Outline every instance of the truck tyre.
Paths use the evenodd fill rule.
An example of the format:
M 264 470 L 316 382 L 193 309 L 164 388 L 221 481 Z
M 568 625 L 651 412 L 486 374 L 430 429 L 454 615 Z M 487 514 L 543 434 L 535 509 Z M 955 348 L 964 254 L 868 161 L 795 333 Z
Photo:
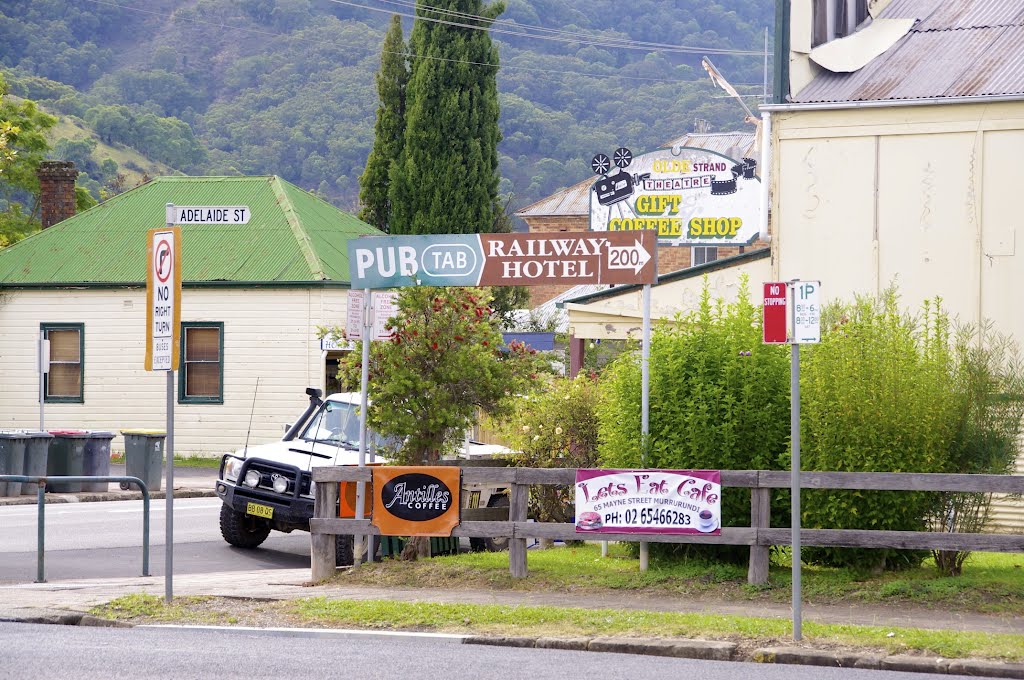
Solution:
M 262 544 L 268 536 L 270 531 L 269 525 L 266 521 L 246 515 L 231 508 L 227 504 L 221 506 L 220 519 L 220 527 L 222 535 L 225 541 L 234 546 L 247 549 L 255 548 Z
M 507 550 L 509 546 L 509 538 L 505 537 L 498 538 L 490 537 L 483 538 L 486 550 L 492 552 L 497 552 Z M 510 507 L 510 499 L 508 493 L 492 496 L 488 502 L 488 507 Z
M 336 562 L 337 566 L 352 566 L 354 563 L 354 537 L 351 535 L 336 535 Z M 376 560 L 380 545 L 380 536 L 372 536 L 372 549 Z M 365 550 L 364 549 L 362 562 L 367 562 Z

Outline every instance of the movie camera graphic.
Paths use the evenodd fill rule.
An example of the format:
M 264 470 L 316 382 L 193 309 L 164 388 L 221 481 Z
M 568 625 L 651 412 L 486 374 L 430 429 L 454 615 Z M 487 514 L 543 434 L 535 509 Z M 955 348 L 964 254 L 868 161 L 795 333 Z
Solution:
M 625 169 L 632 163 L 633 155 L 629 148 L 621 147 L 613 153 L 612 160 L 605 154 L 598 154 L 593 157 L 591 166 L 594 173 L 601 177 L 593 186 L 599 205 L 608 206 L 621 202 L 633 195 L 635 186 L 651 176 L 649 172 L 639 175 L 626 173 Z M 615 173 L 610 173 L 612 162 L 616 168 Z

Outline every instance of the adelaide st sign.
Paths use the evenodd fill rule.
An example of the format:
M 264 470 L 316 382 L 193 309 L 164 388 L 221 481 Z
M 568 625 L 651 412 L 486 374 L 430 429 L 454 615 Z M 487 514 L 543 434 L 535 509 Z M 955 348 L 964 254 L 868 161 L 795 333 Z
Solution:
M 500 286 L 556 284 L 655 284 L 657 277 L 657 233 L 652 230 L 623 232 L 465 234 L 350 238 L 348 245 L 351 287 L 379 289 L 417 285 L 448 286 Z

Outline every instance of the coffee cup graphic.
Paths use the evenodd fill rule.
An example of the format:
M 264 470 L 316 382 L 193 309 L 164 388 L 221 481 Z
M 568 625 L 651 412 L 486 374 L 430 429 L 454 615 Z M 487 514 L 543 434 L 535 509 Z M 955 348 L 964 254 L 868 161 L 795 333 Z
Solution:
M 716 524 L 716 519 L 713 513 L 708 509 L 706 508 L 699 511 L 698 516 L 698 530 L 704 532 L 708 532 L 714 529 Z

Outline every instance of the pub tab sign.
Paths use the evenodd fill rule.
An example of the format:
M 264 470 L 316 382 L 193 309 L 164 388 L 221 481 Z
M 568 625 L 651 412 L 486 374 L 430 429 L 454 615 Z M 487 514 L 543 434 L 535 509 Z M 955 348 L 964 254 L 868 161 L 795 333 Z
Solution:
M 761 185 L 756 160 L 751 158 L 732 158 L 706 149 L 680 147 L 673 150 L 663 149 L 634 157 L 628 148 L 618 148 L 611 157 L 599 152 L 592 160 L 592 170 L 598 177 L 590 190 L 590 230 L 609 232 L 652 230 L 657 232 L 659 245 L 707 246 L 747 245 L 756 240 L 759 232 L 761 197 Z

